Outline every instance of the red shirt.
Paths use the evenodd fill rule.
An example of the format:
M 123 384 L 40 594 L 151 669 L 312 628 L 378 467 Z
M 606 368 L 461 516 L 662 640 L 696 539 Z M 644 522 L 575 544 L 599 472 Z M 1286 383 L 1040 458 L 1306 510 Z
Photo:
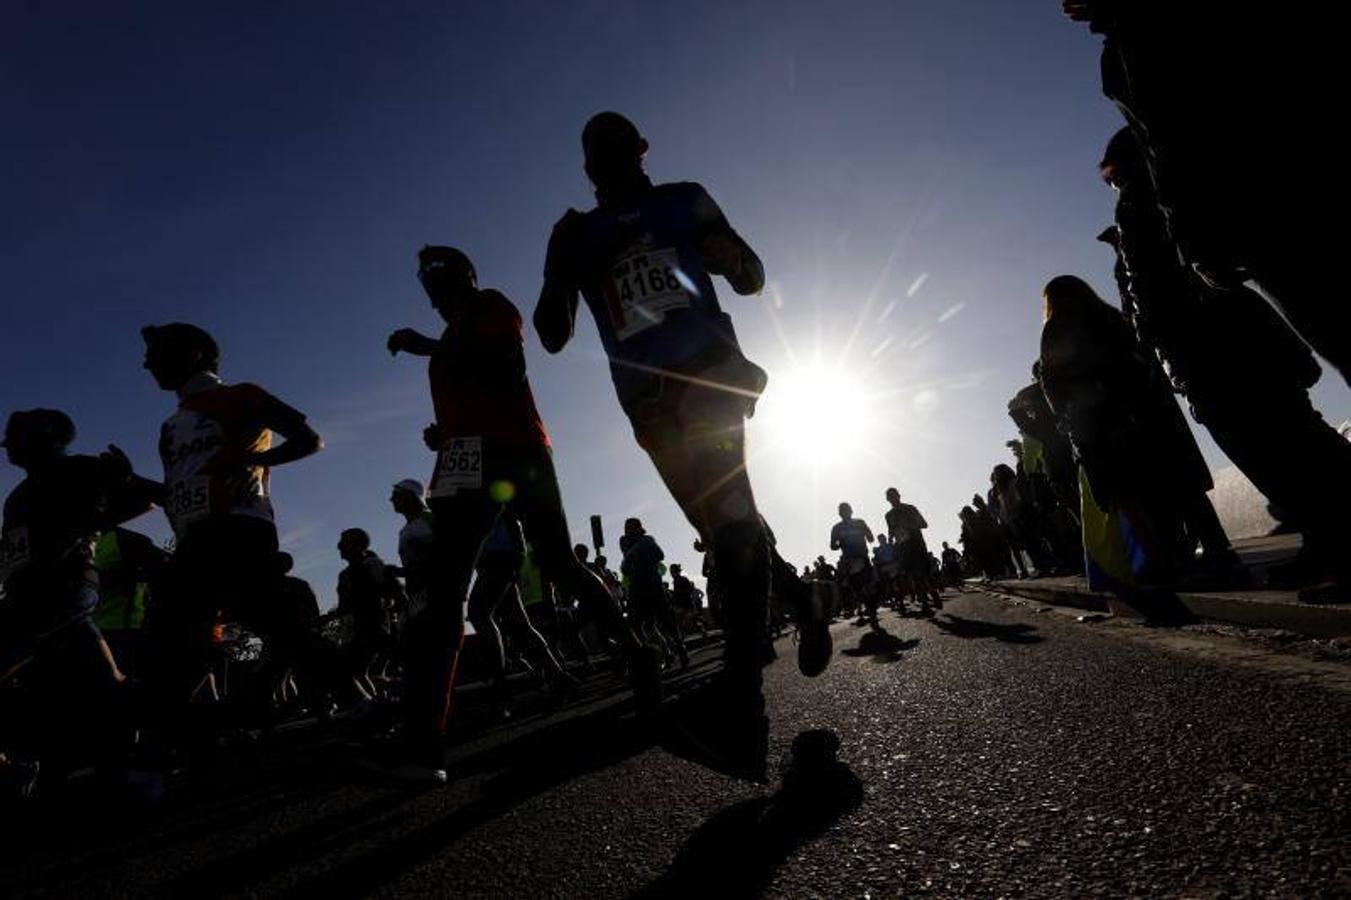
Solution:
M 525 449 L 549 446 L 549 439 L 534 402 L 526 373 L 522 318 L 513 303 L 496 290 L 480 290 L 474 300 L 462 306 L 444 332 L 429 362 L 430 389 L 438 426 L 444 439 L 478 436 L 490 447 Z

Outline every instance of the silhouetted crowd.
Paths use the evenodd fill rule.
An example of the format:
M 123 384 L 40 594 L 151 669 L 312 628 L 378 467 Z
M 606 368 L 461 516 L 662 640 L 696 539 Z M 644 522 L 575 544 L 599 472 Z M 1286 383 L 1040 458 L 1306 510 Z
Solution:
M 422 482 L 406 478 L 394 484 L 389 500 L 405 521 L 398 534 L 398 564 L 380 558 L 363 528 L 343 529 L 335 549 L 345 564 L 338 577 L 336 607 L 322 613 L 312 585 L 291 573 L 293 558 L 285 551 L 268 551 L 266 566 L 250 575 L 249 591 L 214 609 L 196 636 L 185 633 L 167 605 L 180 600 L 183 546 L 158 547 L 146 536 L 121 525 L 89 533 L 92 521 L 127 517 L 146 508 L 154 486 L 134 475 L 116 447 L 96 458 L 63 453 L 75 436 L 74 422 L 57 410 L 29 410 L 11 415 L 4 439 L 11 459 L 31 474 L 11 498 L 39 504 L 68 533 L 85 535 L 55 560 L 79 583 L 72 604 L 27 604 L 33 555 L 46 552 L 31 533 L 8 536 L 7 561 L 16 567 L 0 595 L 0 634 L 4 637 L 0 689 L 0 789 L 4 796 L 31 796 L 39 786 L 82 773 L 136 801 L 154 802 L 172 775 L 260 741 L 286 723 L 312 721 L 352 734 L 380 734 L 399 719 L 411 633 L 433 578 L 433 515 Z M 480 550 L 466 612 L 473 630 L 465 660 L 468 682 L 483 684 L 489 721 L 508 721 L 523 696 L 530 712 L 554 708 L 590 679 L 625 670 L 628 663 L 600 613 L 543 577 L 517 520 L 503 515 Z M 577 561 L 598 578 L 631 627 L 660 652 L 662 669 L 690 667 L 687 641 L 709 642 L 720 624 L 704 605 L 704 594 L 666 555 L 637 518 L 629 518 L 620 539 L 620 575 L 584 543 L 573 548 Z
M 1339 282 L 1323 210 L 1326 187 L 1326 85 L 1311 74 L 1326 61 L 1310 44 L 1319 40 L 1297 16 L 1275 16 L 1227 4 L 1064 0 L 1065 13 L 1103 37 L 1102 88 L 1128 124 L 1108 139 L 1097 173 L 1116 196 L 1115 221 L 1096 237 L 1113 255 L 1119 309 L 1074 275 L 1060 275 L 1044 286 L 1044 326 L 1032 381 L 1008 403 L 1021 438 L 1012 444 L 1016 465 L 996 465 L 988 492 L 960 512 L 967 569 L 991 578 L 1086 571 L 1091 586 L 1126 593 L 1179 584 L 1240 587 L 1252 582 L 1231 546 L 1207 493 L 1214 483 L 1176 400 L 1180 397 L 1222 450 L 1268 499 L 1285 529 L 1303 536 L 1298 557 L 1270 571 L 1268 586 L 1284 588 L 1331 587 L 1336 597 L 1348 586 L 1346 482 L 1351 446 L 1313 407 L 1308 393 L 1321 374 L 1311 348 L 1350 378 L 1351 340 L 1342 303 L 1325 296 Z
M 1232 4 L 1064 0 L 1065 13 L 1103 37 L 1102 87 L 1127 122 L 1107 143 L 1098 174 L 1117 197 L 1114 223 L 1097 237 L 1114 256 L 1120 309 L 1072 274 L 1052 278 L 1044 288 L 1044 325 L 1031 380 L 1008 405 L 1021 437 L 960 514 L 962 551 L 928 552 L 925 517 L 891 488 L 880 538 L 843 503 L 830 539 L 838 564 L 819 558 L 803 577 L 780 556 L 747 476 L 743 429 L 769 377 L 743 354 L 712 279 L 748 295 L 765 287 L 765 266 L 705 189 L 694 182 L 653 183 L 643 167 L 648 145 L 632 121 L 609 111 L 588 120 L 580 137 L 596 206 L 565 211 L 551 231 L 533 326 L 548 353 L 564 350 L 586 302 L 609 360 L 616 399 L 670 494 L 699 536 L 711 619 L 723 632 L 723 666 L 715 690 L 672 722 L 672 746 L 713 769 L 763 783 L 769 732 L 760 672 L 784 621 L 796 623 L 798 670 L 814 678 L 833 657 L 829 621 L 838 609 L 874 622 L 882 604 L 932 613 L 959 578 L 1086 572 L 1092 585 L 1127 593 L 1180 583 L 1241 584 L 1247 577 L 1206 494 L 1212 482 L 1176 398 L 1304 539 L 1298 558 L 1270 574 L 1273 586 L 1347 588 L 1351 445 L 1323 420 L 1308 396 L 1321 371 L 1309 347 L 1351 378 L 1351 329 L 1335 296 L 1341 256 L 1329 188 L 1337 184 L 1330 98 L 1333 29 Z M 425 359 L 435 421 L 421 436 L 434 461 L 431 481 L 398 480 L 389 499 L 402 519 L 397 565 L 379 558 L 362 528 L 343 530 L 337 608 L 325 616 L 279 543 L 269 485 L 272 470 L 318 453 L 323 441 L 301 413 L 254 383 L 225 383 L 214 338 L 182 321 L 144 328 L 145 368 L 176 405 L 158 432 L 162 478 L 142 478 L 114 445 L 99 455 L 70 454 L 76 425 L 56 409 L 23 409 L 8 416 L 4 448 L 25 477 L 5 501 L 0 555 L 0 782 L 20 796 L 86 767 L 111 788 L 153 803 L 178 772 L 298 715 L 340 721 L 368 737 L 362 760 L 387 777 L 444 784 L 444 744 L 462 668 L 480 670 L 494 718 L 510 716 L 518 674 L 535 679 L 550 704 L 564 700 L 599 663 L 628 679 L 640 712 L 661 708 L 664 672 L 690 665 L 686 639 L 708 631 L 698 591 L 635 518 L 625 522 L 619 575 L 571 541 L 549 439 L 525 374 L 524 320 L 509 297 L 481 285 L 474 263 L 457 247 L 424 246 L 415 276 L 445 328 L 438 337 L 403 327 L 387 337 L 388 352 Z M 122 526 L 156 505 L 175 532 L 167 550 Z M 1294 63 L 1267 50 L 1305 49 Z

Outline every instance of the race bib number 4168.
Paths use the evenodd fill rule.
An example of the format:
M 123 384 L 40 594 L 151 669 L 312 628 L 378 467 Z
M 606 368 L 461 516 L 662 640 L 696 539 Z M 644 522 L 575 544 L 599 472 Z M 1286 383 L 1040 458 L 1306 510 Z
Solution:
M 611 268 L 606 288 L 616 336 L 621 342 L 661 322 L 669 310 L 689 307 L 691 298 L 682 283 L 676 250 L 668 248 L 643 251 L 630 255 Z
M 482 487 L 483 458 L 481 436 L 451 438 L 439 453 L 429 496 L 434 497 L 453 495 L 461 488 L 476 489 Z

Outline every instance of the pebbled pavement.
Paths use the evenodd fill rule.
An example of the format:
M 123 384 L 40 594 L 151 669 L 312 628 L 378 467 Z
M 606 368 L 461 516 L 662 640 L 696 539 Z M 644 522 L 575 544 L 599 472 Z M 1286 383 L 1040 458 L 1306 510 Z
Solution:
M 418 794 L 360 781 L 341 742 L 310 739 L 235 760 L 193 791 L 193 803 L 140 823 L 124 811 L 71 803 L 48 812 L 6 816 L 7 852 L 0 866 L 0 892 L 8 896 L 698 896 L 892 896 L 902 894 L 1018 896 L 1331 895 L 1351 892 L 1351 753 L 1346 744 L 1351 679 L 1324 677 L 1347 662 L 1276 653 L 1239 635 L 1167 632 L 1076 620 L 982 595 L 962 594 L 933 621 L 883 614 L 882 630 L 837 623 L 835 663 L 819 680 L 798 676 L 787 640 L 766 675 L 774 754 L 786 754 L 795 735 L 824 727 L 840 735 L 840 765 L 779 790 L 738 783 L 667 754 L 632 717 L 612 681 L 594 684 L 565 712 L 489 732 L 460 746 L 451 786 Z M 715 668 L 709 650 L 677 691 Z

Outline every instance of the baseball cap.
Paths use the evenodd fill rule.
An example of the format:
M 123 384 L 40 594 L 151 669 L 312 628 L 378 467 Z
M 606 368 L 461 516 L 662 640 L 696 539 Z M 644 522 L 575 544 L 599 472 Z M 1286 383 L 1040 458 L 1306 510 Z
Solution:
M 408 492 L 420 498 L 424 497 L 425 491 L 422 483 L 414 479 L 409 478 L 398 481 L 394 486 L 395 490 Z

